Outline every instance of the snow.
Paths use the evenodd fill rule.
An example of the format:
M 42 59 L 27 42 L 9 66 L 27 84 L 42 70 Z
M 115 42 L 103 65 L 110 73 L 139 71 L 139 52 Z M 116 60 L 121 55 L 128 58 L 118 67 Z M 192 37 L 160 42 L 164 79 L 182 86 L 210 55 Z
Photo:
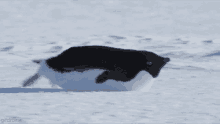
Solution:
M 136 1 L 124 0 L 98 1 L 99 0 L 89 2 L 85 0 L 75 1 L 71 0 L 58 0 L 38 1 L 20 0 L 18 1 L 0 1 L 0 92 L 0 123 L 14 121 L 13 123 L 83 123 L 167 123 L 220 123 L 220 98 L 219 100 L 220 88 L 219 78 L 220 72 L 219 57 L 220 39 L 219 35 L 220 29 L 219 1 L 179 1 L 169 0 L 148 1 L 142 0 Z M 71 91 L 67 92 L 50 86 L 49 80 L 42 77 L 37 82 L 32 88 L 20 88 L 23 81 L 37 72 L 39 66 L 30 60 L 37 59 L 43 59 L 57 55 L 72 46 L 81 46 L 83 45 L 103 45 L 115 47 L 152 51 L 162 56 L 171 58 L 171 60 L 161 71 L 159 77 L 153 80 L 147 76 L 143 76 L 152 87 L 144 87 L 148 92 L 131 91 L 121 92 L 77 92 Z M 146 72 L 142 75 L 148 75 Z

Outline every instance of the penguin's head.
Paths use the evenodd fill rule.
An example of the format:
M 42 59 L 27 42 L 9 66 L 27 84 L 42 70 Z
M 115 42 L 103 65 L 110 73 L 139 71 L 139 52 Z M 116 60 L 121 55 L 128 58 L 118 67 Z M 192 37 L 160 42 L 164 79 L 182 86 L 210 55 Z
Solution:
M 159 74 L 161 69 L 170 61 L 170 58 L 168 58 L 162 57 L 154 53 L 150 52 L 146 52 L 145 55 L 146 60 L 145 63 L 145 70 L 150 73 L 153 78 L 159 77 L 158 76 Z

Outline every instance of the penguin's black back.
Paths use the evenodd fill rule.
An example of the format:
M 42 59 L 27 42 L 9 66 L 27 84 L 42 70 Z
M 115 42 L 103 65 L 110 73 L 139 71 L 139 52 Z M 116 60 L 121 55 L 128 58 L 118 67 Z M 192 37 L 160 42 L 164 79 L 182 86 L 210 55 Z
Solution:
M 66 50 L 56 57 L 51 58 L 46 61 L 49 66 L 58 70 L 60 70 L 64 71 L 63 68 L 68 68 L 83 69 L 88 68 L 95 69 L 114 70 L 112 71 L 119 70 L 125 70 L 123 71 L 130 70 L 137 71 L 144 70 L 145 62 L 146 64 L 146 59 L 144 55 L 143 55 L 141 51 L 126 49 L 115 48 L 111 47 L 101 46 L 82 46 L 80 47 L 72 47 Z

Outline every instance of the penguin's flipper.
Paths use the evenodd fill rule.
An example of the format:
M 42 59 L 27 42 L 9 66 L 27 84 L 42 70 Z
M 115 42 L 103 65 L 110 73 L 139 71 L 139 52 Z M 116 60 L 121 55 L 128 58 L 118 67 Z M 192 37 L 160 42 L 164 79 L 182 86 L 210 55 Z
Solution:
M 109 79 L 108 77 L 109 71 L 104 71 L 103 73 L 99 75 L 96 79 L 96 83 L 98 84 L 102 84 L 103 83 Z

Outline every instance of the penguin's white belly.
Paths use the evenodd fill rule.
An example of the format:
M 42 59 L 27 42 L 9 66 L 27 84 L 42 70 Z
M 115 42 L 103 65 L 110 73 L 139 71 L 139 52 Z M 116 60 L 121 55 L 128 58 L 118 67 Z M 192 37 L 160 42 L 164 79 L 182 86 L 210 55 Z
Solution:
M 58 72 L 54 71 L 46 66 L 44 61 L 41 64 L 40 70 L 39 68 L 38 74 L 45 77 L 51 81 L 49 82 L 53 85 L 57 85 L 62 88 L 67 90 L 78 91 L 135 91 L 143 89 L 144 86 L 149 84 L 152 77 L 148 72 L 143 71 L 139 72 L 139 73 L 135 78 L 130 81 L 126 82 L 111 80 L 107 80 L 107 81 L 101 84 L 97 84 L 95 83 L 96 77 L 104 71 L 105 70 L 99 70 L 97 69 L 93 70 L 89 70 L 82 72 L 58 73 L 60 72 Z

